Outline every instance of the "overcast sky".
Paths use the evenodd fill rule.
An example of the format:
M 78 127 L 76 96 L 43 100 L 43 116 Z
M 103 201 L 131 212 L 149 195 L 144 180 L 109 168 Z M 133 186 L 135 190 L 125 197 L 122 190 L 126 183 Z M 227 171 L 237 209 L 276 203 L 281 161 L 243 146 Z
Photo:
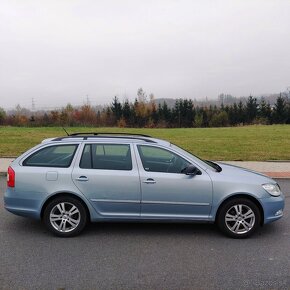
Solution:
M 290 84 L 290 0 L 231 0 L 227 1 L 193 0 L 186 1 L 168 0 L 74 0 L 48 0 L 44 1 L 0 0 L 0 107 L 11 108 L 18 104 L 30 108 L 33 97 L 37 108 L 60 106 L 70 102 L 75 105 L 83 104 L 88 96 L 92 105 L 109 103 L 115 94 L 122 100 L 126 97 L 133 101 L 140 86 L 148 93 L 153 92 L 156 98 L 175 98 L 180 97 L 197 98 L 215 98 L 221 93 L 229 93 L 236 96 L 256 95 L 284 91 Z

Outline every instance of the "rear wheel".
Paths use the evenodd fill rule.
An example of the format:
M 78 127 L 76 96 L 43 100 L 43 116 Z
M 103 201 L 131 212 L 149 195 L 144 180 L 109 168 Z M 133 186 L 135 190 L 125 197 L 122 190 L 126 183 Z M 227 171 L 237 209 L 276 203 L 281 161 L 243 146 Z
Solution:
M 71 197 L 64 196 L 62 197 L 58 197 L 52 200 L 45 208 L 44 213 L 43 219 L 45 224 L 50 231 L 56 235 L 62 237 L 71 237 L 80 234 L 86 225 L 87 221 L 87 214 L 86 210 L 84 206 L 78 199 Z
M 254 232 L 260 224 L 261 216 L 260 212 L 256 204 L 250 200 L 245 198 L 237 198 L 228 201 L 223 205 L 218 214 L 217 223 L 220 229 L 227 235 L 234 238 L 245 238 L 249 236 L 254 233 Z

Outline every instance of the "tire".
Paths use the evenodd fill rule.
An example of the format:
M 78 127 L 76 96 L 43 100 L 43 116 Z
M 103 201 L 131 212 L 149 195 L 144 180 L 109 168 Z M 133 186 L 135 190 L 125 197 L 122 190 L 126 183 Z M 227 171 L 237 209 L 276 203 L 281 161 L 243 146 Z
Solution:
M 246 198 L 236 198 L 230 200 L 223 205 L 220 209 L 218 213 L 217 219 L 217 223 L 221 231 L 230 237 L 235 238 L 246 238 L 253 234 L 260 224 L 261 219 L 261 215 L 259 209 L 255 203 L 250 200 Z
M 49 202 L 44 211 L 43 220 L 47 228 L 55 235 L 61 237 L 71 237 L 79 235 L 82 232 L 86 225 L 88 220 L 87 213 L 85 206 L 77 199 L 73 197 L 66 196 L 62 196 L 56 198 Z

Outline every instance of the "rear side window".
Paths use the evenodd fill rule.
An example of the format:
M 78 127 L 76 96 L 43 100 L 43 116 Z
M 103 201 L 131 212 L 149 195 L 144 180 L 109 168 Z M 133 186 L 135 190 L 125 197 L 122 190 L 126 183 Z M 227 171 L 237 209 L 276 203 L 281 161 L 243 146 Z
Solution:
M 24 160 L 23 165 L 25 166 L 48 167 L 61 167 L 65 168 L 70 166 L 78 145 L 54 145 L 56 146 L 51 146 L 43 148 L 29 156 L 28 158 Z
M 117 170 L 132 170 L 132 163 L 130 145 L 124 144 L 86 144 L 83 152 L 80 163 L 80 168 L 89 169 L 96 169 Z

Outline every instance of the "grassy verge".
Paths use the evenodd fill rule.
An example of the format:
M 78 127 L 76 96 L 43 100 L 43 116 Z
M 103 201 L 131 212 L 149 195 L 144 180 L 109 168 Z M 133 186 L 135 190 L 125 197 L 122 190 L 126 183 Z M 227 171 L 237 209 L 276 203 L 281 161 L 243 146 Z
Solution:
M 147 134 L 159 138 L 168 140 L 205 159 L 220 160 L 290 160 L 290 125 L 281 125 L 263 126 L 260 125 L 256 126 L 233 127 L 221 128 L 195 128 L 161 129 L 145 129 L 127 128 L 123 129 L 117 128 L 92 128 L 78 127 L 67 128 L 69 133 L 80 132 L 125 132 Z M 66 135 L 60 127 L 41 127 L 37 128 L 7 127 L 0 127 L 0 157 L 13 157 L 18 155 L 47 138 Z

